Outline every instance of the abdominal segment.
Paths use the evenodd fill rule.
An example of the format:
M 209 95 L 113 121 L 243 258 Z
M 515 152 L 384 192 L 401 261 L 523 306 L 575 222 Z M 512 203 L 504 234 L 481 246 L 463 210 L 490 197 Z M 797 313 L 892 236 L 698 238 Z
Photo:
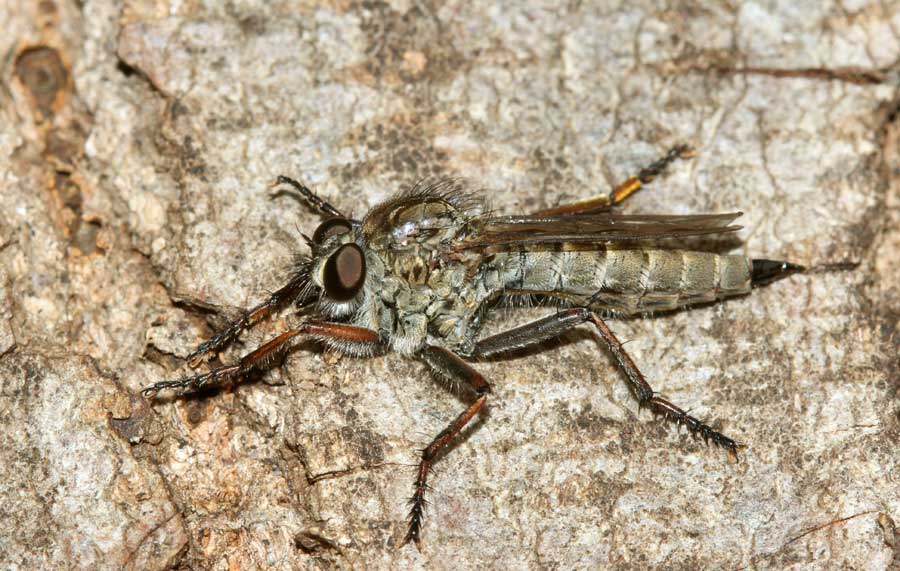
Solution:
M 669 310 L 688 305 L 712 301 L 748 293 L 751 288 L 752 267 L 749 258 L 737 255 L 726 255 L 684 250 L 638 249 L 609 249 L 598 251 L 524 251 L 503 253 L 499 262 L 507 293 L 542 294 L 557 297 L 575 304 L 626 314 Z

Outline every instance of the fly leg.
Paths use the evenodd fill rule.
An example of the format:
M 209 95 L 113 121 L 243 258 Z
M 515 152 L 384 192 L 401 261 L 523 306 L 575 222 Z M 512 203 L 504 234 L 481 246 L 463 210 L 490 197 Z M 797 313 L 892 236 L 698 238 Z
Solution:
M 196 366 L 204 356 L 221 349 L 233 341 L 246 329 L 296 299 L 302 292 L 308 282 L 308 278 L 305 272 L 297 272 L 286 285 L 273 293 L 263 302 L 245 313 L 223 330 L 214 335 L 211 339 L 200 344 L 186 359 L 191 366 Z
M 237 364 L 219 367 L 208 372 L 191 376 L 176 380 L 162 381 L 148 386 L 141 391 L 145 397 L 152 397 L 161 390 L 174 389 L 190 392 L 194 392 L 204 387 L 218 385 L 224 382 L 244 377 L 255 370 L 263 370 L 270 366 L 288 349 L 290 340 L 301 335 L 336 345 L 354 353 L 372 353 L 379 343 L 379 337 L 375 331 L 350 325 L 321 322 L 307 322 L 296 328 L 288 330 L 241 358 Z
M 655 414 L 660 414 L 677 424 L 684 425 L 694 434 L 723 448 L 736 454 L 740 446 L 735 441 L 715 430 L 700 420 L 692 416 L 671 402 L 657 395 L 625 350 L 623 346 L 603 320 L 593 312 L 585 308 L 566 309 L 558 313 L 484 339 L 476 343 L 472 357 L 484 357 L 533 345 L 558 336 L 567 331 L 584 323 L 591 323 L 604 341 L 615 359 L 624 372 L 630 388 L 637 399 L 640 407 L 647 407 Z
M 438 434 L 422 452 L 414 488 L 414 493 L 410 501 L 411 505 L 408 529 L 403 543 L 413 540 L 418 548 L 420 541 L 420 532 L 426 502 L 425 493 L 428 488 L 427 479 L 438 454 L 448 445 L 479 412 L 485 404 L 490 387 L 484 377 L 451 351 L 435 346 L 426 346 L 419 355 L 434 371 L 451 380 L 464 382 L 474 390 L 477 399 L 452 422 Z
M 609 195 L 611 204 L 614 205 L 620 203 L 641 188 L 642 186 L 651 182 L 660 175 L 675 161 L 679 159 L 687 159 L 695 157 L 695 151 L 686 145 L 678 145 L 669 150 L 665 155 L 639 171 L 637 175 L 630 177 L 618 185 Z
M 666 170 L 668 166 L 676 160 L 692 158 L 695 154 L 693 150 L 686 145 L 679 145 L 669 150 L 665 155 L 639 171 L 637 175 L 630 177 L 618 185 L 608 194 L 602 194 L 579 201 L 535 212 L 534 215 L 586 214 L 601 211 L 609 211 L 611 207 L 620 203 L 639 190 L 642 186 L 651 182 Z
M 269 188 L 274 188 L 284 184 L 288 185 L 301 194 L 304 199 L 317 210 L 321 213 L 329 217 L 344 217 L 336 208 L 326 201 L 318 196 L 305 185 L 285 175 L 279 175 Z

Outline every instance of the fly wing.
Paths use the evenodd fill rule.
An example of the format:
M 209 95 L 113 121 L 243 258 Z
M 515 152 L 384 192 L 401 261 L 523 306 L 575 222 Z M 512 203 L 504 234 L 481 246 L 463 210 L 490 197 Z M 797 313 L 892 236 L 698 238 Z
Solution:
M 657 240 L 733 232 L 742 227 L 731 223 L 742 213 L 705 214 L 697 215 L 626 215 L 605 212 L 594 214 L 549 216 L 529 215 L 474 218 L 468 222 L 466 235 L 454 245 L 456 250 L 466 250 L 517 245 L 551 244 L 555 243 L 602 244 L 612 242 Z

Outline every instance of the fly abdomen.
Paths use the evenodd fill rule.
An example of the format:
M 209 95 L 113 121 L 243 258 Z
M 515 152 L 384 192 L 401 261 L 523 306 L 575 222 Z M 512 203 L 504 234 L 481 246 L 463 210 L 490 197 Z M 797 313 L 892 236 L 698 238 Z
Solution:
M 525 251 L 507 253 L 502 261 L 504 282 L 509 293 L 542 294 L 563 299 L 575 304 L 581 304 L 625 314 L 670 310 L 687 305 L 712 301 L 746 293 L 751 289 L 752 267 L 750 260 L 743 256 L 681 250 L 637 249 L 610 249 L 598 251 Z

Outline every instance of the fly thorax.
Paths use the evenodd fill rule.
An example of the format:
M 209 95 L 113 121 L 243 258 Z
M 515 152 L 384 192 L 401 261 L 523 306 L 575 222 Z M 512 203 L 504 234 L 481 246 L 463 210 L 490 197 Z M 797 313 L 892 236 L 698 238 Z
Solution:
M 378 294 L 384 302 L 392 306 L 396 306 L 397 297 L 401 291 L 408 289 L 408 285 L 403 281 L 397 277 L 393 276 L 385 276 L 381 283 L 381 286 L 378 290 Z
M 418 248 L 405 251 L 398 252 L 393 254 L 392 270 L 394 275 L 403 279 L 411 285 L 423 285 L 427 283 L 434 265 L 427 254 Z
M 421 349 L 427 338 L 427 334 L 428 318 L 422 313 L 398 313 L 391 339 L 392 348 L 399 353 L 406 355 L 412 355 Z
M 400 314 L 413 313 L 424 313 L 426 309 L 434 299 L 433 292 L 425 286 L 420 286 L 416 287 L 405 287 L 398 290 L 395 296 L 395 306 Z

